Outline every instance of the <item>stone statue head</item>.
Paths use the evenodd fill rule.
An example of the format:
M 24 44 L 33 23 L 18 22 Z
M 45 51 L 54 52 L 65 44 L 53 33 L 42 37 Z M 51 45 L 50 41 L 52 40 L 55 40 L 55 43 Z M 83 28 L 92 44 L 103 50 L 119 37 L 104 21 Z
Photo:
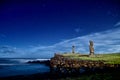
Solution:
M 93 41 L 91 40 L 89 42 L 91 47 L 92 45 L 93 47 Z

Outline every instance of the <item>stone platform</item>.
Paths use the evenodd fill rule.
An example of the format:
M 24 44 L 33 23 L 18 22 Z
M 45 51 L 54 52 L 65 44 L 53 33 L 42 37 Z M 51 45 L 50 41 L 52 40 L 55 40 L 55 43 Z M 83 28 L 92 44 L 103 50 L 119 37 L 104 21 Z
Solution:
M 72 71 L 70 70 L 76 71 L 81 69 L 82 68 L 91 69 L 95 69 L 98 68 L 96 69 L 100 68 L 98 69 L 109 68 L 119 68 L 120 66 L 120 64 L 105 64 L 105 61 L 101 61 L 103 60 L 99 61 L 85 60 L 80 60 L 67 58 L 59 54 L 54 54 L 56 55 L 52 58 L 51 58 L 50 62 L 50 66 L 52 70 L 64 71 L 62 70 L 64 69 L 65 70 Z

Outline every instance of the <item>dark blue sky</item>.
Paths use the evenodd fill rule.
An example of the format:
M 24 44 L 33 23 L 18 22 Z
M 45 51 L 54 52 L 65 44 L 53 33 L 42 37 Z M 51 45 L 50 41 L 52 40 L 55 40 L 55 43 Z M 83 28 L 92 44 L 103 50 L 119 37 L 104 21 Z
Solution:
M 51 45 L 66 39 L 70 39 L 75 37 L 87 35 L 92 33 L 99 32 L 114 28 L 116 28 L 112 26 L 117 23 L 116 22 L 120 21 L 120 1 L 118 0 L 0 0 L 0 45 L 7 45 L 19 47 L 28 47 L 32 45 Z

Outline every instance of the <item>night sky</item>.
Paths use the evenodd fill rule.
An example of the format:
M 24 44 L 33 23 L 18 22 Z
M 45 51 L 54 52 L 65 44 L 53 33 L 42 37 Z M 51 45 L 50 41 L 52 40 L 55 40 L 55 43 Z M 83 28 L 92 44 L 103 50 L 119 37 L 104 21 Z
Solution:
M 112 30 L 116 32 L 116 30 L 120 30 L 119 25 L 120 27 L 120 1 L 118 0 L 0 0 L 0 45 L 1 47 L 5 46 L 14 47 L 14 49 L 18 48 L 26 50 L 26 49 L 35 47 L 40 48 L 39 52 L 40 51 L 42 51 L 41 49 L 49 49 L 49 47 L 54 46 L 57 44 L 59 44 L 68 40 L 74 39 L 78 37 L 83 37 L 88 35 L 92 35 L 92 34 L 96 36 L 97 33 L 101 34 L 105 32 L 105 33 L 110 31 L 108 30 Z M 118 35 L 116 38 L 115 36 L 116 34 L 114 35 L 110 35 L 115 37 L 115 41 L 116 40 L 119 41 L 120 39 Z M 80 44 L 81 44 L 87 40 L 85 40 L 80 38 Z M 58 51 L 50 48 L 51 49 L 47 52 L 52 52 Z M 91 38 L 89 39 L 93 39 L 94 42 L 96 39 Z M 27 51 L 31 52 L 30 51 L 31 49 Z M 45 52 L 46 55 L 48 53 L 46 52 Z M 117 48 L 120 48 L 120 44 L 119 47 Z M 108 39 L 109 40 L 112 38 Z M 71 47 L 72 43 L 70 46 Z

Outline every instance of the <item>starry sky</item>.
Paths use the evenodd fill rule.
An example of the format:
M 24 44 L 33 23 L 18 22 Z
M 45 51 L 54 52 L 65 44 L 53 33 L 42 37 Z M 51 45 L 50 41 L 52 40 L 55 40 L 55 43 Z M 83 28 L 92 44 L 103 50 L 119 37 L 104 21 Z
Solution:
M 38 49 L 40 48 L 40 51 L 42 51 L 41 49 L 45 49 L 49 47 L 54 47 L 51 45 L 55 45 L 63 42 L 67 40 L 69 40 L 80 37 L 89 35 L 93 35 L 96 36 L 98 32 L 100 34 L 106 33 L 108 34 L 110 33 L 104 32 L 111 30 L 116 31 L 116 29 L 119 30 L 120 22 L 120 1 L 118 0 L 0 0 L 0 46 L 9 46 L 16 47 L 12 49 L 20 48 L 25 50 L 32 47 L 32 50 L 37 48 Z M 84 40 L 82 39 L 80 38 L 80 40 Z M 50 51 L 52 50 L 51 48 Z

